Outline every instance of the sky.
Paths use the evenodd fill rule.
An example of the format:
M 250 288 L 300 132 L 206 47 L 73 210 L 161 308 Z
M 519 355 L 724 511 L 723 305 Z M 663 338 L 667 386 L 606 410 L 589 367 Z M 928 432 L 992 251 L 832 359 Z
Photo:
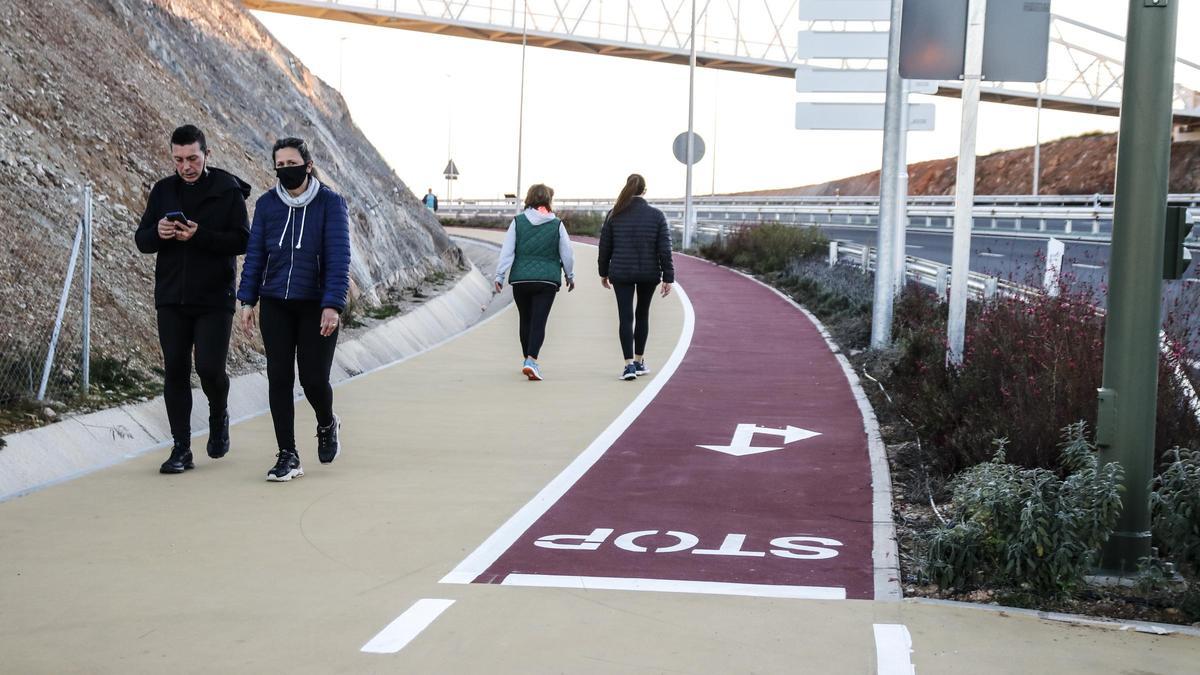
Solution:
M 427 188 L 446 199 L 447 185 L 441 174 L 451 156 L 462 174 L 451 189 L 453 198 L 497 198 L 516 188 L 521 46 L 259 12 L 255 16 L 316 75 L 344 93 L 354 120 L 415 194 L 424 194 Z M 685 167 L 672 157 L 671 142 L 687 128 L 688 67 L 546 49 L 527 49 L 522 186 L 540 181 L 554 187 L 559 198 L 615 197 L 632 171 L 646 176 L 649 196 L 676 197 L 684 193 Z M 882 132 L 795 130 L 795 104 L 803 97 L 789 78 L 739 74 L 700 68 L 696 73 L 695 128 L 708 147 L 693 171 L 696 195 L 807 185 L 879 169 L 882 150 Z M 984 103 L 980 111 L 978 153 L 1033 145 L 1037 116 L 1033 108 Z M 914 96 L 913 101 L 937 105 L 937 129 L 909 135 L 909 162 L 957 155 L 961 106 L 957 99 Z M 1052 11 L 1116 33 L 1125 33 L 1127 3 L 1123 0 L 1053 0 Z M 1040 121 L 1042 141 L 1093 131 L 1116 131 L 1117 118 L 1045 110 Z M 1200 26 L 1200 1 L 1181 4 L 1179 26 Z M 1200 62 L 1200 42 L 1180 39 L 1178 56 Z

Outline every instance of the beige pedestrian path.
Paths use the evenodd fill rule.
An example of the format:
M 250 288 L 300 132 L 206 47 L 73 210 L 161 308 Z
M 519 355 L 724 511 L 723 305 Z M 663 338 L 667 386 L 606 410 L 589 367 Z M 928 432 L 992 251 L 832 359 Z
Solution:
M 0 673 L 876 673 L 874 624 L 906 624 L 913 637 L 916 673 L 1195 673 L 1200 640 L 1185 636 L 1152 636 L 1072 626 L 986 612 L 905 603 L 829 602 L 690 595 L 439 584 L 439 580 L 553 478 L 631 402 L 647 382 L 617 382 L 620 363 L 611 295 L 594 280 L 595 248 L 577 245 L 580 288 L 557 299 L 542 360 L 547 381 L 533 384 L 520 377 L 514 309 L 438 349 L 335 389 L 336 408 L 344 421 L 344 454 L 331 467 L 317 464 L 308 404 L 299 402 L 298 433 L 307 476 L 286 485 L 263 481 L 275 453 L 268 415 L 235 426 L 231 455 L 217 462 L 198 456 L 196 470 L 180 476 L 157 475 L 158 456 L 148 456 L 0 505 Z M 363 654 L 360 647 L 422 597 L 457 601 L 405 648 L 396 654 Z M 684 313 L 678 297 L 656 301 L 649 362 L 664 363 L 680 334 Z

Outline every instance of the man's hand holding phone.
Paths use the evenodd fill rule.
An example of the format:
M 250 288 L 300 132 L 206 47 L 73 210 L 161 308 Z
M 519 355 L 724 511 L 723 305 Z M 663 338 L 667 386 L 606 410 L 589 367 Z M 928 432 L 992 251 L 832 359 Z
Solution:
M 167 213 L 159 223 L 159 234 L 162 239 L 175 239 L 181 241 L 187 241 L 191 239 L 198 227 L 197 223 L 188 220 L 182 212 L 176 211 Z M 169 227 L 170 231 L 169 235 L 165 230 Z
M 188 241 L 193 237 L 198 227 L 197 223 L 190 221 L 185 221 L 183 224 L 176 223 L 176 231 L 175 238 L 180 241 Z
M 175 238 L 176 234 L 176 223 L 164 217 L 158 221 L 157 230 L 159 238 L 165 240 L 170 240 Z

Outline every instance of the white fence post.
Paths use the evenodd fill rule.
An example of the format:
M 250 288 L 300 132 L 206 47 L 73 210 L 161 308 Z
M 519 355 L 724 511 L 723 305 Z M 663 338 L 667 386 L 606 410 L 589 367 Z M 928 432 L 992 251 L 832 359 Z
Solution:
M 936 286 L 936 292 L 939 298 L 944 301 L 947 299 L 948 291 L 949 269 L 944 266 L 940 266 L 937 271 Z
M 90 383 L 90 336 L 91 314 L 92 265 L 93 225 L 93 195 L 92 188 L 89 184 L 85 189 L 84 217 L 83 221 L 84 239 L 82 319 L 81 393 L 85 396 L 89 393 Z
M 55 325 L 48 350 L 38 391 L 37 400 L 44 401 L 50 373 L 54 359 L 58 340 L 60 336 L 63 319 L 84 232 L 84 223 L 81 218 L 78 226 L 61 294 L 57 312 Z

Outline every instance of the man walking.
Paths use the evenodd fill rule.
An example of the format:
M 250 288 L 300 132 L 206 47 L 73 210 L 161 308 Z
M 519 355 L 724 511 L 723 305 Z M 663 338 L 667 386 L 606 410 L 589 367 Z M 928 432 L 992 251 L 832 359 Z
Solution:
M 213 459 L 223 457 L 229 450 L 229 420 L 227 409 L 229 382 L 226 366 L 235 302 L 236 257 L 246 252 L 249 230 L 245 200 L 250 196 L 250 186 L 235 175 L 207 165 L 210 154 L 203 131 L 192 125 L 178 127 L 170 138 L 170 149 L 176 172 L 154 184 L 134 239 L 140 252 L 156 254 L 155 292 L 159 337 L 164 359 L 164 397 L 174 444 L 169 458 L 160 466 L 160 473 L 176 474 L 194 468 L 190 439 L 192 354 L 194 350 L 196 372 L 209 402 L 210 437 L 206 451 Z
M 429 188 L 427 194 L 422 198 L 422 202 L 427 208 L 436 213 L 438 210 L 438 197 L 432 192 L 432 188 Z

